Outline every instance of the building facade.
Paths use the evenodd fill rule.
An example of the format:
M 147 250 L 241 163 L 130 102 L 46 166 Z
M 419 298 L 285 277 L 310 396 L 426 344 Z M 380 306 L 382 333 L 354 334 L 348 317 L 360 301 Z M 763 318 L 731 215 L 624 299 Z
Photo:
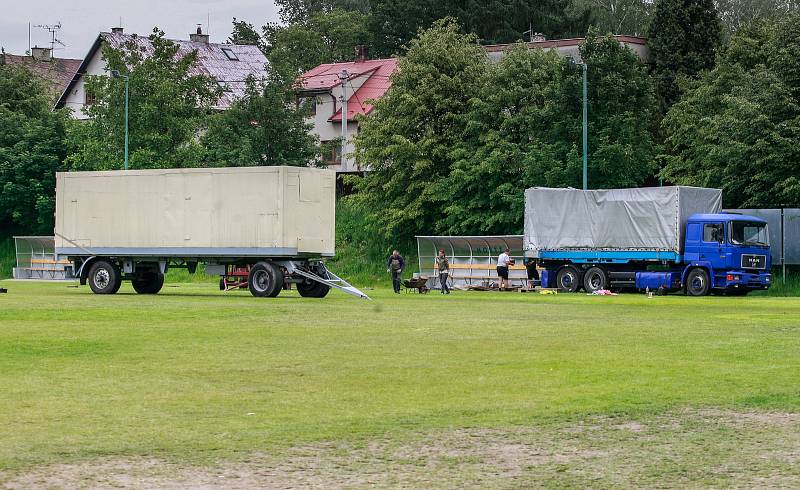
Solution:
M 225 110 L 238 98 L 245 94 L 245 80 L 251 77 L 258 81 L 267 78 L 267 59 L 257 46 L 211 43 L 207 34 L 203 34 L 198 27 L 197 33 L 190 35 L 190 40 L 173 40 L 178 46 L 178 56 L 184 56 L 195 50 L 198 54 L 197 62 L 190 70 L 190 74 L 211 76 L 223 87 L 224 93 L 213 107 L 218 110 Z M 102 47 L 105 43 L 116 49 L 122 49 L 131 43 L 143 53 L 152 53 L 154 48 L 149 38 L 124 33 L 122 28 L 113 28 L 111 32 L 103 32 L 99 34 L 85 58 L 78 68 L 56 103 L 56 108 L 66 107 L 71 109 L 73 117 L 77 119 L 88 119 L 86 108 L 94 102 L 94 97 L 85 90 L 85 77 L 93 75 L 108 75 L 107 65 L 102 55 Z
M 365 170 L 357 165 L 353 156 L 353 136 L 358 133 L 358 117 L 370 114 L 374 107 L 368 101 L 381 98 L 391 86 L 390 77 L 395 71 L 397 66 L 397 59 L 387 59 L 367 60 L 363 49 L 358 49 L 358 59 L 353 62 L 323 64 L 303 74 L 299 81 L 299 97 L 301 103 L 310 105 L 310 115 L 307 120 L 313 127 L 313 132 L 329 151 L 323 158 L 323 164 L 340 173 L 353 173 Z M 346 121 L 348 135 L 342 159 L 342 120 Z M 342 116 L 343 95 L 347 96 L 347 115 Z

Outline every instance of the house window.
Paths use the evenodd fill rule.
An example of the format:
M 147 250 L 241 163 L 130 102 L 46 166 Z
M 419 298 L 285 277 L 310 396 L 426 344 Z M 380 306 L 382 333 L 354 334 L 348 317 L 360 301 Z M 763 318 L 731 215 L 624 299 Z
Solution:
M 88 90 L 85 90 L 85 98 L 84 105 L 89 106 L 94 105 L 96 102 L 96 95 L 92 92 Z
M 235 61 L 239 61 L 239 59 L 232 49 L 226 47 L 222 47 L 221 49 L 228 59 L 228 60 Z
M 323 153 L 323 163 L 327 165 L 341 165 L 341 145 L 334 141 L 322 141 L 323 148 L 327 149 L 327 151 Z
M 297 97 L 296 104 L 298 109 L 303 109 L 307 116 L 315 116 L 317 113 L 317 97 Z

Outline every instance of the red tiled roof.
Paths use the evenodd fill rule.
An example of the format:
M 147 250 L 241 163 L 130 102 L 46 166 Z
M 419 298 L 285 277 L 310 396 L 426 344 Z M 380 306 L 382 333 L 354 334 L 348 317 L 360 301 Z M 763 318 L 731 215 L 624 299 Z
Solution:
M 347 70 L 351 80 L 361 77 L 366 76 L 367 78 L 354 94 L 349 90 L 347 121 L 353 121 L 356 116 L 369 114 L 374 107 L 366 101 L 379 98 L 385 94 L 391 86 L 390 77 L 397 68 L 397 58 L 386 59 L 370 60 L 359 62 L 353 62 L 322 64 L 303 74 L 300 79 L 301 91 L 306 92 L 326 92 L 342 84 L 338 76 L 343 70 Z M 341 108 L 328 120 L 333 121 L 342 121 Z
M 78 59 L 56 58 L 52 58 L 49 60 L 38 60 L 28 55 L 16 55 L 3 53 L 1 62 L 11 66 L 23 66 L 44 80 L 54 100 L 60 96 L 72 79 L 82 61 Z

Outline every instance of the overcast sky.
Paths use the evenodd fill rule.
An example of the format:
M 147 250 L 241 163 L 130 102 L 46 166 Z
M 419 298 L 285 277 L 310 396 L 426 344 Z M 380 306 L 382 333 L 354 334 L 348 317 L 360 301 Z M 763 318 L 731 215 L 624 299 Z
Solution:
M 232 18 L 244 20 L 258 26 L 278 20 L 277 9 L 271 0 L 59 0 L 0 0 L 0 45 L 9 53 L 24 54 L 28 47 L 28 22 L 33 26 L 40 24 L 63 24 L 57 36 L 67 46 L 55 52 L 57 57 L 83 58 L 91 46 L 98 33 L 120 25 L 120 17 L 126 33 L 150 34 L 154 26 L 160 27 L 171 39 L 188 39 L 189 34 L 196 31 L 197 24 L 202 24 L 204 33 L 210 15 L 210 34 L 212 42 L 222 42 L 230 35 Z M 50 34 L 44 29 L 31 27 L 31 45 L 50 46 Z

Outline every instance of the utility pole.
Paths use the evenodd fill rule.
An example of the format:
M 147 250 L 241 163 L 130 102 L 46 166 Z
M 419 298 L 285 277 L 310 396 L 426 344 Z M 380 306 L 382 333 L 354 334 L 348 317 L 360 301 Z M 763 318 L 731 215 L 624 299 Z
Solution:
M 588 190 L 588 91 L 587 68 L 587 63 L 581 62 L 583 78 L 583 91 L 582 89 L 583 96 L 583 190 Z
M 349 74 L 346 69 L 343 69 L 339 77 L 342 89 L 342 94 L 340 99 L 341 103 L 342 136 L 340 164 L 342 170 L 346 170 L 346 156 L 347 134 L 347 120 L 348 108 L 347 85 L 349 78 Z

